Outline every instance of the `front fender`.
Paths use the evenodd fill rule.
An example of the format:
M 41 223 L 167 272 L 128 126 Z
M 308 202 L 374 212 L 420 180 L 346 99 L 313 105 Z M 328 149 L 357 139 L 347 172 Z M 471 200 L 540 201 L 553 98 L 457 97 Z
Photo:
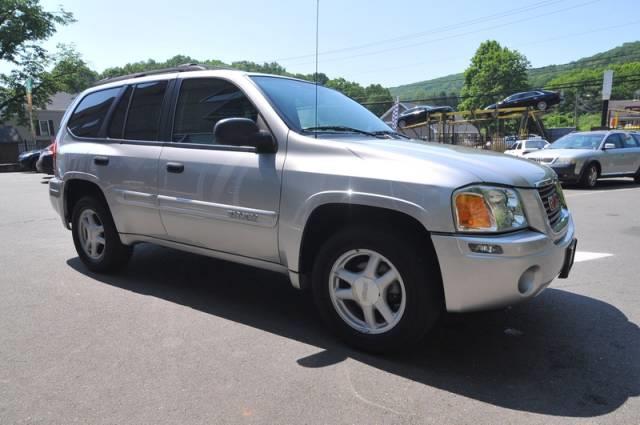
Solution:
M 299 266 L 300 253 L 305 226 L 312 213 L 321 206 L 329 204 L 341 204 L 367 206 L 388 209 L 406 214 L 414 218 L 428 229 L 429 225 L 429 214 L 425 208 L 415 203 L 390 196 L 368 193 L 347 191 L 326 191 L 313 194 L 297 207 L 294 215 L 290 218 L 285 218 L 280 224 L 280 254 L 285 266 L 295 272 L 299 271 Z

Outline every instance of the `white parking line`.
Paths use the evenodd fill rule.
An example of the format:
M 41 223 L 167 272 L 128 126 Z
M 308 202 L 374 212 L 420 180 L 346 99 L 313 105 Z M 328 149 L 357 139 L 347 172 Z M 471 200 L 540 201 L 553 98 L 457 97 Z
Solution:
M 574 262 L 578 262 L 589 261 L 608 257 L 613 256 L 613 254 L 605 253 L 590 252 L 582 251 L 577 251 L 575 255 L 575 257 Z
M 603 190 L 598 190 L 594 191 L 582 192 L 577 193 L 573 192 L 565 193 L 565 197 L 571 197 L 569 198 L 583 196 L 597 194 L 599 194 L 614 193 L 635 190 L 639 189 L 637 188 L 623 188 L 625 189 L 621 189 Z

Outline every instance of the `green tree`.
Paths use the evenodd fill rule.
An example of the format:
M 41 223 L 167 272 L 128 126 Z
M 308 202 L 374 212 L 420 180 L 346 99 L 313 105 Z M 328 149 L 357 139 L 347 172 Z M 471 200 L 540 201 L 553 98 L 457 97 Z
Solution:
M 63 45 L 58 46 L 60 52 L 56 63 L 50 73 L 51 78 L 56 85 L 57 91 L 62 91 L 70 93 L 78 93 L 84 90 L 93 84 L 98 78 L 98 73 L 88 67 L 80 54 L 71 47 Z
M 391 107 L 393 103 L 393 99 L 388 89 L 383 87 L 379 84 L 371 84 L 365 88 L 365 96 L 366 100 L 362 103 L 369 103 L 366 106 L 370 111 L 379 116 L 381 115 Z
M 464 83 L 461 93 L 463 99 L 459 106 L 460 110 L 471 110 L 483 107 L 515 92 L 522 91 L 528 89 L 527 76 L 527 70 L 529 63 L 525 56 L 518 52 L 501 46 L 497 41 L 490 40 L 481 43 L 464 74 Z
M 330 79 L 326 84 L 326 86 L 334 89 L 339 91 L 355 100 L 359 102 L 365 102 L 367 99 L 365 88 L 356 82 L 349 81 L 343 78 L 338 78 L 334 79 Z
M 0 60 L 11 67 L 11 71 L 0 74 L 0 120 L 4 121 L 15 116 L 22 122 L 25 122 L 25 99 L 26 93 L 25 84 L 30 77 L 33 81 L 33 102 L 35 106 L 43 107 L 48 101 L 53 93 L 58 90 L 59 84 L 55 75 L 48 71 L 48 67 L 55 63 L 56 55 L 51 55 L 42 47 L 41 43 L 51 37 L 56 31 L 58 27 L 73 22 L 72 14 L 61 9 L 54 11 L 47 11 L 40 4 L 40 0 L 0 0 Z

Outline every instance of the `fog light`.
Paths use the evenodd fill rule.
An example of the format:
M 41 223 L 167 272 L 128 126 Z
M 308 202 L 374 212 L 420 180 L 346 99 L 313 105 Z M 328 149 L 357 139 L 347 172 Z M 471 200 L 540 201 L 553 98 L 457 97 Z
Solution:
M 472 252 L 476 253 L 489 254 L 502 254 L 504 249 L 499 245 L 487 244 L 483 244 L 469 243 L 469 248 Z

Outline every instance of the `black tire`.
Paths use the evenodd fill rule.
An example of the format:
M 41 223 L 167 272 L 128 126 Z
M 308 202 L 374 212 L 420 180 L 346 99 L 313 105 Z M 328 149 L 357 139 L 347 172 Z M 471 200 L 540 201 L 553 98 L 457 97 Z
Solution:
M 118 233 L 109 210 L 102 200 L 97 199 L 93 197 L 83 197 L 75 204 L 72 215 L 72 234 L 75 247 L 79 257 L 88 269 L 94 272 L 101 273 L 107 273 L 117 271 L 123 268 L 127 264 L 132 252 L 132 248 L 121 243 Z M 90 257 L 85 251 L 82 245 L 80 233 L 81 226 L 79 222 L 82 214 L 87 210 L 91 210 L 96 214 L 104 230 L 103 237 L 105 242 L 100 257 L 96 259 Z
M 536 103 L 536 108 L 541 111 L 545 111 L 548 107 L 548 105 L 546 101 L 540 101 Z
M 361 350 L 378 353 L 404 350 L 420 340 L 433 327 L 444 308 L 441 278 L 435 255 L 432 249 L 425 249 L 411 234 L 394 231 L 377 230 L 372 226 L 360 226 L 341 230 L 329 238 L 320 249 L 316 257 L 312 273 L 312 286 L 315 302 L 321 315 L 331 330 L 347 343 Z M 333 265 L 346 253 L 353 250 L 373 250 L 380 254 L 391 262 L 399 273 L 403 282 L 406 296 L 404 311 L 396 325 L 383 333 L 372 334 L 360 331 L 351 326 L 340 316 L 331 298 L 330 276 Z
M 639 169 L 634 176 L 634 182 L 638 184 L 640 184 L 640 169 Z
M 32 171 L 37 172 L 37 168 L 36 165 L 38 158 L 36 157 L 32 159 L 29 164 L 29 170 Z
M 599 177 L 599 173 L 597 165 L 594 163 L 589 163 L 585 168 L 580 179 L 580 186 L 584 188 L 591 188 L 595 187 L 597 183 L 597 177 Z M 594 179 L 592 178 L 595 172 L 596 178 Z

